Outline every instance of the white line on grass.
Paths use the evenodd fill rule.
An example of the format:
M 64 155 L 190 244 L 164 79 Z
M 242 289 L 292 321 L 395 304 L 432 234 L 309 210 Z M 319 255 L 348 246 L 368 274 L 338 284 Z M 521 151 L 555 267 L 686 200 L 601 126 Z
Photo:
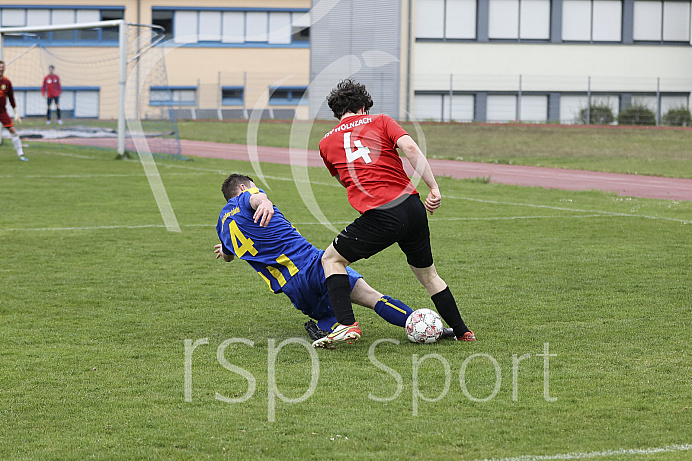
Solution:
M 87 159 L 97 159 L 98 157 L 93 156 L 89 156 L 73 154 L 64 153 L 56 152 L 51 152 L 48 154 L 53 155 L 57 155 L 61 156 L 78 158 Z
M 185 165 L 170 165 L 162 165 L 162 167 L 180 168 L 225 175 L 229 174 L 228 170 L 211 169 L 192 167 Z M 309 184 L 314 185 L 326 186 L 333 187 L 341 188 L 342 186 L 335 181 L 327 183 L 313 181 L 309 181 Z M 264 179 L 271 179 L 279 181 L 295 181 L 293 177 L 283 177 L 263 175 Z M 241 174 L 248 176 L 254 176 L 254 172 L 235 170 L 234 173 Z
M 0 229 L 0 232 L 14 232 L 37 231 L 61 231 L 84 230 L 120 229 L 156 228 L 164 228 L 167 226 L 160 224 L 152 224 L 150 225 L 121 225 L 99 226 L 87 226 L 65 227 L 55 227 L 33 228 L 18 228 Z
M 692 220 L 686 220 L 674 218 L 627 213 L 623 213 L 595 210 L 586 210 L 546 205 L 540 205 L 527 203 L 505 202 L 494 200 L 479 199 L 467 197 L 459 197 L 443 194 L 442 197 L 448 199 L 472 201 L 483 203 L 514 206 L 521 206 L 584 213 L 588 213 L 609 216 L 636 217 L 657 220 L 663 220 L 688 224 L 692 224 Z M 199 168 L 186 165 L 179 165 L 167 164 L 160 167 L 165 168 L 178 168 L 202 172 L 224 175 L 229 173 L 225 170 L 217 169 Z M 446 220 L 499 220 L 530 219 L 535 217 L 527 217 L 484 218 L 446 218 Z M 311 185 L 316 185 L 334 187 L 343 187 L 336 183 L 326 183 L 310 181 Z M 293 181 L 293 177 L 285 178 L 287 177 L 268 176 L 264 175 L 266 179 L 271 179 L 281 181 Z M 304 225 L 321 224 L 317 223 L 307 222 L 305 223 L 294 223 Z M 253 173 L 238 171 L 239 174 L 244 174 L 248 175 Z M 70 154 L 55 154 L 59 155 L 74 156 Z M 95 157 L 81 157 L 84 158 L 97 158 Z M 48 177 L 50 176 L 37 176 L 35 177 Z M 546 218 L 551 218 L 551 216 L 546 216 Z M 95 178 L 100 175 L 94 175 Z M 4 178 L 9 176 L 0 176 Z
M 467 197 L 459 197 L 442 194 L 443 198 L 451 199 L 472 201 L 502 205 L 522 206 L 583 213 L 595 213 L 603 215 L 633 217 L 639 217 L 647 219 L 657 219 L 683 223 L 684 224 L 691 224 L 692 221 L 674 218 L 614 212 L 594 210 L 586 210 L 552 206 L 548 205 L 542 205 L 511 202 L 506 202 L 491 200 L 478 199 Z M 191 169 L 215 173 L 228 174 L 220 170 L 203 169 L 192 167 L 185 165 L 166 165 L 171 167 Z M 310 181 L 311 185 L 317 185 L 335 187 L 343 187 L 335 182 L 326 183 Z M 266 179 L 270 179 L 284 181 L 293 181 L 292 177 L 287 178 L 283 177 L 265 176 Z M 504 219 L 523 219 L 525 218 L 506 218 Z M 482 219 L 480 218 L 468 218 L 471 219 Z M 239 174 L 250 174 L 252 173 L 241 173 Z
M 50 231 L 94 230 L 115 229 L 161 228 L 165 228 L 165 225 L 157 224 L 148 224 L 146 225 L 118 225 L 96 226 L 55 227 L 31 228 L 14 228 L 0 229 L 0 232 Z M 546 215 L 538 216 L 487 217 L 470 217 L 448 218 L 432 218 L 430 222 L 461 221 L 483 221 L 506 220 L 541 219 L 572 219 L 595 218 L 606 218 L 610 216 L 599 214 L 593 215 L 555 216 Z M 216 224 L 210 223 L 202 224 L 190 224 L 180 225 L 180 227 L 215 227 Z M 292 224 L 301 226 L 310 225 L 323 225 L 317 221 L 296 222 Z M 348 225 L 353 221 L 332 221 L 332 224 L 341 225 Z
M 13 178 L 17 177 L 26 178 L 37 178 L 48 179 L 55 178 L 59 179 L 68 178 L 90 178 L 113 177 L 146 177 L 145 173 L 134 173 L 130 174 L 71 174 L 49 175 L 25 175 L 20 176 L 16 175 L 0 175 L 0 178 Z M 170 172 L 165 174 L 168 176 L 199 176 L 205 174 L 200 172 L 198 173 L 193 172 L 187 173 Z
M 611 216 L 636 217 L 658 220 L 657 219 L 683 223 L 684 224 L 690 224 L 692 221 L 674 218 L 655 216 L 635 214 L 593 210 L 586 210 L 552 206 L 511 202 L 506 202 L 491 200 L 479 199 L 464 197 L 459 197 L 443 195 L 442 197 L 446 198 L 471 201 L 503 205 L 533 207 L 538 208 L 585 213 L 594 213 Z
M 488 458 L 475 461 L 533 461 L 556 460 L 587 459 L 592 458 L 605 457 L 617 455 L 645 455 L 668 452 L 676 452 L 692 450 L 692 444 L 682 444 L 680 445 L 671 445 L 663 447 L 640 449 L 624 449 L 608 450 L 597 452 L 568 453 L 553 455 L 525 455 L 517 457 L 501 458 Z

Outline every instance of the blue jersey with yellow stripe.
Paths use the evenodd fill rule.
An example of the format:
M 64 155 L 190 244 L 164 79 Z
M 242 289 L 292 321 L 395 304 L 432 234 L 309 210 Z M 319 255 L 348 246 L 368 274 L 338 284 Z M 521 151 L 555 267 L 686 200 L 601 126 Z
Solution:
M 230 199 L 221 211 L 217 225 L 217 233 L 222 244 L 224 253 L 233 255 L 248 262 L 268 284 L 271 290 L 276 293 L 280 292 L 289 279 L 300 271 L 304 270 L 320 256 L 320 250 L 308 242 L 292 225 L 274 205 L 274 214 L 267 227 L 260 227 L 253 218 L 255 212 L 249 203 L 251 195 L 263 191 L 257 188 L 251 188 Z

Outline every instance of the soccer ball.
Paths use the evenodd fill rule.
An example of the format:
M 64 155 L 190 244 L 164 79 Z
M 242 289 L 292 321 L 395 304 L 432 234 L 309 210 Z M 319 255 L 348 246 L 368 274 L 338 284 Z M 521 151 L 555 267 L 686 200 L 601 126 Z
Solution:
M 437 342 L 443 330 L 443 325 L 442 320 L 436 312 L 430 309 L 424 308 L 412 312 L 406 321 L 405 326 L 406 335 L 411 342 L 418 343 L 432 343 Z

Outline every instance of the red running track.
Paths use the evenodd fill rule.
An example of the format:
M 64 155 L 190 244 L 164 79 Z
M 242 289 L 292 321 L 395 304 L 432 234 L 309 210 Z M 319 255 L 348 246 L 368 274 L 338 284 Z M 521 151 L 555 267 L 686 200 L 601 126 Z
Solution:
M 552 189 L 573 190 L 599 190 L 613 192 L 623 196 L 675 200 L 692 201 L 692 179 L 671 178 L 540 167 L 428 159 L 435 175 L 457 178 L 489 177 L 491 182 L 495 183 Z M 257 152 L 252 152 L 250 146 L 199 141 L 181 140 L 182 155 L 239 160 L 257 159 L 261 162 L 284 164 L 291 164 L 291 156 L 294 164 L 323 167 L 318 151 L 296 151 L 292 156 L 289 149 L 257 146 Z M 53 141 L 60 143 L 116 148 L 116 139 L 96 138 L 91 139 L 69 138 Z M 410 175 L 413 171 L 406 161 L 407 171 Z M 135 150 L 129 141 L 130 145 L 126 146 L 128 150 Z

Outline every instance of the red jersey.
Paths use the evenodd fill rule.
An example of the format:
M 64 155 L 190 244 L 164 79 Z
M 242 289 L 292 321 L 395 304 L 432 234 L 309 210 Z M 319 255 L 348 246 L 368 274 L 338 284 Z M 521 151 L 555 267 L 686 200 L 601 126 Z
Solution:
M 59 97 L 62 91 L 59 76 L 55 74 L 51 75 L 49 73 L 44 79 L 43 85 L 41 91 L 42 96 L 49 98 Z
M 414 194 L 418 193 L 405 172 L 396 147 L 399 138 L 408 134 L 397 122 L 387 115 L 353 115 L 345 118 L 332 130 L 325 135 L 319 144 L 320 155 L 331 174 L 338 177 L 346 188 L 349 202 L 360 213 L 388 203 L 405 194 Z
M 6 102 L 9 98 L 10 105 L 14 108 L 16 108 L 16 103 L 14 97 L 13 89 L 10 80 L 3 76 L 0 80 L 0 113 L 6 113 Z

